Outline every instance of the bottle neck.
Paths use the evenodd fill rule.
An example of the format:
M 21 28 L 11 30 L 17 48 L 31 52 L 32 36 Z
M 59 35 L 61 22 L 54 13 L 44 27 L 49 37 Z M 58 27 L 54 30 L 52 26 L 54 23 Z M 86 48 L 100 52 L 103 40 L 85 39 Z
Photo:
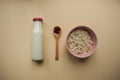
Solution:
M 40 32 L 38 31 L 42 30 L 42 22 L 40 21 L 34 21 L 34 31 L 36 32 Z

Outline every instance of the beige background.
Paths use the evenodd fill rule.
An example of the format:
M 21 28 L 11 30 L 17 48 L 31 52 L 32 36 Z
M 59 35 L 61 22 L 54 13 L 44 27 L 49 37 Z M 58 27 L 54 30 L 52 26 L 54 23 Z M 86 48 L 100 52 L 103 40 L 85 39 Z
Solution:
M 120 27 L 120 0 L 0 0 L 0 80 L 120 80 L 120 31 L 119 33 Z M 87 59 L 82 61 L 77 60 L 74 58 L 68 55 L 68 54 L 65 47 L 65 43 L 66 37 L 69 31 L 73 28 L 79 25 L 84 25 L 88 26 L 95 31 L 96 34 L 98 38 L 98 45 L 97 50 L 94 55 L 93 55 Z M 39 17 L 39 16 L 44 18 L 44 61 L 42 64 L 38 64 L 32 61 L 31 58 L 31 32 L 33 27 L 33 23 L 32 18 L 35 17 Z M 60 58 L 59 62 L 54 60 L 55 48 L 55 40 L 52 34 L 53 27 L 56 26 L 61 26 L 62 30 L 62 35 L 60 39 L 60 56 L 59 54 Z

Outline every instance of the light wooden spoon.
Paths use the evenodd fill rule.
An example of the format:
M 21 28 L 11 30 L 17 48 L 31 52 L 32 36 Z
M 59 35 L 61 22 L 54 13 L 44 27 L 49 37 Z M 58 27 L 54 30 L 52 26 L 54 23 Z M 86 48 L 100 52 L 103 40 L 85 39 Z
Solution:
M 59 39 L 61 35 L 61 28 L 59 26 L 55 26 L 53 30 L 53 34 L 56 40 L 56 51 L 55 56 L 55 60 L 58 60 L 59 58 Z

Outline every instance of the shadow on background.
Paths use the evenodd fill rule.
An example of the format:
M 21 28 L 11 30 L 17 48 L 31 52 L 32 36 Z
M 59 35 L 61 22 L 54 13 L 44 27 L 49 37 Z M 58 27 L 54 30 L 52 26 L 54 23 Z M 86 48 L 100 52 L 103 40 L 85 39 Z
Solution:
M 44 61 L 42 60 L 37 60 L 39 61 L 32 60 L 33 63 L 38 65 L 42 65 Z

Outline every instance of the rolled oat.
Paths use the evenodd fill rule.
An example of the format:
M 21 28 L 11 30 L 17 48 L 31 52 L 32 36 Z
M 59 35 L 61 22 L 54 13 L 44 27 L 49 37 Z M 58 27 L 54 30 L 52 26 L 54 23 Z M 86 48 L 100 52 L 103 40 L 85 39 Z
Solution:
M 68 43 L 70 48 L 72 52 L 77 53 L 84 54 L 82 53 L 88 52 L 88 51 L 93 43 L 92 39 L 88 32 L 82 29 L 76 29 L 78 30 L 74 30 L 73 33 L 72 31 L 68 38 Z

